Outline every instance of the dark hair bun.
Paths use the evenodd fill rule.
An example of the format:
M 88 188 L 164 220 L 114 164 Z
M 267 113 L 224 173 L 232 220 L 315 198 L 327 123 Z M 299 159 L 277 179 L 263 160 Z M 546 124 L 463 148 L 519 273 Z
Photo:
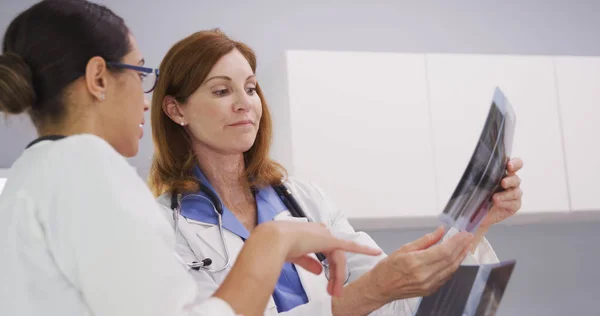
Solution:
M 9 53 L 0 56 L 0 111 L 10 114 L 19 114 L 32 107 L 35 100 L 35 92 L 32 81 L 32 73 L 30 68 L 24 60 L 19 55 Z

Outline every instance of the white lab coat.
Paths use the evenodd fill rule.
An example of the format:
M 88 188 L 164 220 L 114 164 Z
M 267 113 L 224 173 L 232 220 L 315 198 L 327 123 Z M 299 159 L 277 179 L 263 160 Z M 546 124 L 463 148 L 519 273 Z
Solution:
M 193 279 L 173 252 L 174 233 L 164 219 L 149 189 L 124 158 L 102 139 L 91 135 L 78 135 L 55 141 L 43 141 L 26 150 L 11 168 L 6 186 L 0 198 L 0 315 L 29 316 L 64 316 L 77 315 L 118 316 L 147 315 L 151 316 L 180 315 L 235 315 L 229 305 L 220 299 L 205 297 L 198 299 L 198 291 Z
M 372 238 L 364 232 L 356 232 L 351 226 L 345 216 L 319 188 L 312 184 L 290 179 L 286 184 L 308 217 L 312 221 L 323 223 L 337 236 L 373 247 L 379 248 Z M 225 258 L 222 243 L 217 226 L 213 224 L 188 220 L 180 216 L 179 225 L 180 232 L 177 237 L 176 251 L 183 258 L 189 262 L 212 258 L 212 267 L 217 268 L 223 266 Z M 331 298 L 327 291 L 327 280 L 323 273 L 317 276 L 296 265 L 299 276 L 308 298 L 309 302 L 280 315 L 332 315 L 331 306 Z M 225 271 L 214 273 L 199 271 L 192 272 L 201 291 L 200 298 L 208 298 L 223 281 L 232 267 L 228 267 Z M 371 269 L 387 255 L 373 257 L 354 254 L 347 254 L 347 263 L 351 274 L 349 282 L 355 280 L 360 276 Z M 391 302 L 370 315 L 413 315 L 416 311 L 419 298 Z M 468 256 L 464 263 L 495 263 L 499 260 L 488 242 L 484 239 L 473 254 Z M 233 264 L 243 245 L 243 239 L 225 229 L 224 235 Z M 172 212 L 170 208 L 171 196 L 166 193 L 157 199 L 162 206 L 168 219 L 172 223 Z M 277 309 L 274 301 L 271 297 L 264 315 L 277 315 Z M 290 212 L 284 211 L 273 220 L 308 220 L 291 217 Z

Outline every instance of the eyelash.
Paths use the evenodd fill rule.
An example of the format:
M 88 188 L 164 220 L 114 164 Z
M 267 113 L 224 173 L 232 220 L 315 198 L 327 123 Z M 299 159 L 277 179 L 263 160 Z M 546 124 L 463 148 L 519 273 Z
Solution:
M 212 92 L 216 95 L 220 97 L 227 95 L 229 91 L 229 89 L 222 89 Z M 247 87 L 246 92 L 253 96 L 256 92 L 256 87 L 251 87 L 253 88 L 248 88 Z

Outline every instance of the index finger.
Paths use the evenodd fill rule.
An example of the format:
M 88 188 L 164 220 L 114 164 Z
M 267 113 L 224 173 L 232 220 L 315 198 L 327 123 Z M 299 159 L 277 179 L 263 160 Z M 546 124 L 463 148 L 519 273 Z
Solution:
M 332 237 L 336 240 L 333 245 L 327 249 L 331 251 L 334 250 L 340 250 L 359 254 L 363 254 L 372 256 L 376 256 L 382 254 L 382 250 L 377 248 L 373 248 L 368 246 L 362 245 L 355 242 Z

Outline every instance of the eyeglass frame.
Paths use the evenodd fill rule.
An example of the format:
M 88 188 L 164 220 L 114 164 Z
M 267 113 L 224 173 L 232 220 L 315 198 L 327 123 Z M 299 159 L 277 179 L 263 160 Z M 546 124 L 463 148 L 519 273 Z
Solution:
M 158 81 L 159 73 L 159 69 L 133 65 L 117 62 L 106 62 L 109 67 L 121 68 L 133 70 L 137 71 L 142 72 L 147 75 L 150 74 L 154 74 L 155 78 L 153 86 L 148 91 L 144 91 L 144 93 L 151 93 L 155 88 Z

